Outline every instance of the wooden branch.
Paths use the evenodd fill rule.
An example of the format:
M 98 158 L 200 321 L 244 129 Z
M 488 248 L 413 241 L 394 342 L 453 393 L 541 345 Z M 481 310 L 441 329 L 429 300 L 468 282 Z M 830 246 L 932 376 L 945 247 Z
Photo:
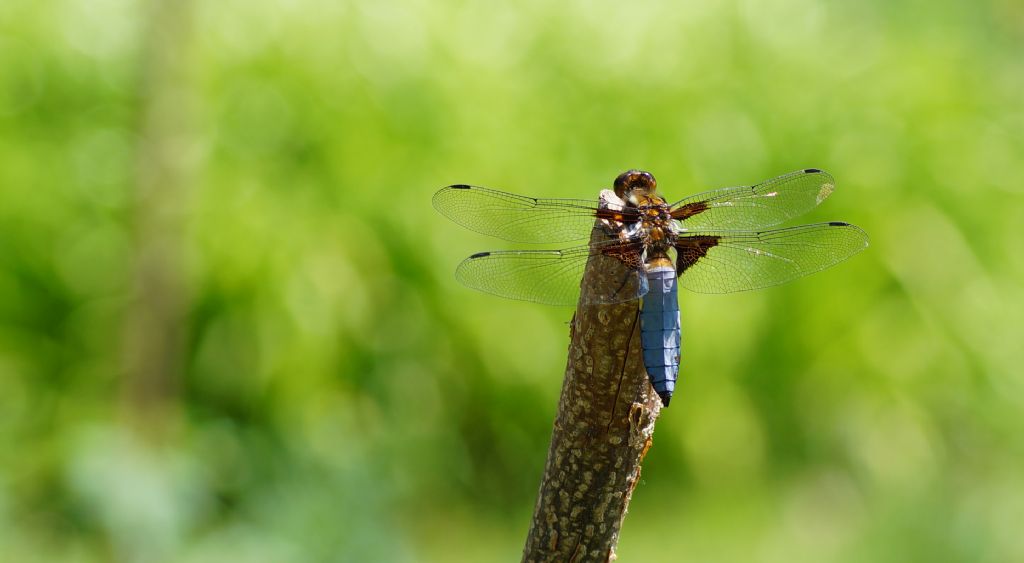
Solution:
M 546 465 L 523 555 L 523 562 L 570 562 L 613 561 L 619 532 L 632 492 L 640 477 L 640 464 L 651 444 L 655 422 L 662 404 L 649 382 L 643 364 L 640 338 L 639 301 L 610 305 L 582 305 L 588 295 L 623 284 L 613 257 L 595 256 L 588 262 L 582 282 L 582 297 L 571 324 L 569 356 Z M 602 206 L 618 200 L 612 191 L 604 190 L 601 195 Z M 595 229 L 591 243 L 609 238 L 602 229 Z

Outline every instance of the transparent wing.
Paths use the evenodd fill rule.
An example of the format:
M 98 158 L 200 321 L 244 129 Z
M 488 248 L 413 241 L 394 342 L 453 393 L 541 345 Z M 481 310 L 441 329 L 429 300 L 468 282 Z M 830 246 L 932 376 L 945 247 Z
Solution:
M 758 229 L 779 224 L 787 220 L 805 213 L 818 205 L 832 193 L 835 185 L 832 176 L 818 169 L 805 169 L 774 178 L 753 186 L 730 187 L 694 195 L 672 205 L 672 216 L 679 221 L 682 228 L 689 231 L 707 229 L 745 230 Z
M 574 306 L 579 302 L 581 280 L 589 260 L 601 261 L 596 266 L 604 268 L 615 282 L 606 287 L 592 290 L 582 303 L 616 303 L 636 299 L 647 292 L 646 278 L 642 273 L 642 265 L 636 253 L 618 241 L 609 242 L 560 250 L 522 250 L 482 252 L 465 259 L 456 269 L 456 278 L 467 287 L 507 298 L 551 305 Z M 634 259 L 628 259 L 627 254 L 632 254 Z
M 587 238 L 594 225 L 597 209 L 597 201 L 569 199 L 538 199 L 475 186 L 463 185 L 452 185 L 438 191 L 433 197 L 433 206 L 441 213 L 458 224 L 477 232 L 515 242 L 530 243 L 563 242 Z
M 683 233 L 677 242 L 677 270 L 680 274 L 680 285 L 692 291 L 703 293 L 724 293 L 755 289 L 780 284 L 825 269 L 846 259 L 867 247 L 869 238 L 862 229 L 846 223 L 832 222 L 759 232 L 709 232 Z

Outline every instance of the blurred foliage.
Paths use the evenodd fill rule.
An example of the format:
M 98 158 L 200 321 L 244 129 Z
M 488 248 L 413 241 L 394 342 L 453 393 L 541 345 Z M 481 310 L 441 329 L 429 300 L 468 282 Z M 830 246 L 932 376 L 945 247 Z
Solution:
M 771 290 L 724 296 L 683 294 L 684 360 L 677 397 L 662 418 L 618 546 L 622 561 L 1024 561 L 1024 420 L 1024 235 L 1024 4 L 1014 0 L 637 2 L 218 1 L 183 4 L 189 25 L 162 47 L 177 71 L 169 75 L 158 58 L 163 21 L 148 3 L 125 0 L 5 1 L 0 6 L 0 557 L 6 561 L 511 561 L 519 557 L 542 468 L 564 367 L 570 311 L 499 300 L 458 287 L 451 274 L 460 257 L 506 244 L 461 230 L 432 211 L 429 196 L 445 183 L 468 182 L 534 195 L 592 198 L 626 167 L 650 169 L 669 199 L 716 187 L 749 183 L 807 166 L 830 170 L 840 189 L 806 221 L 842 219 L 860 225 L 873 236 L 870 250 L 822 274 Z M 140 341 L 171 352 L 172 380 L 154 406 L 133 395 L 128 357 Z M 179 292 L 181 340 L 126 323 L 166 297 L 159 291 Z M 145 284 L 147 225 L 166 211 L 173 246 L 155 254 L 170 265 Z M 139 187 L 164 175 L 163 162 L 180 177 L 155 199 Z M 164 146 L 168 162 L 145 157 L 152 145 Z

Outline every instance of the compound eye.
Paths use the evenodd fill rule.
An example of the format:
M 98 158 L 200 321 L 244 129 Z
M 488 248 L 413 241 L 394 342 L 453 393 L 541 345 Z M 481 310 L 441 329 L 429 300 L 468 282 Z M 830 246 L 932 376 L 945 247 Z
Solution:
M 614 182 L 614 189 L 616 194 L 621 198 L 626 199 L 627 194 L 636 191 L 641 191 L 650 194 L 656 192 L 656 181 L 652 174 L 648 172 L 639 170 L 629 170 L 619 175 Z

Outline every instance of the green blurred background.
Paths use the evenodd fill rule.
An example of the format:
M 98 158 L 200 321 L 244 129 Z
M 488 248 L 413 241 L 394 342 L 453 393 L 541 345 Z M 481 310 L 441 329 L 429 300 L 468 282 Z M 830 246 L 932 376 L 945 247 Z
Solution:
M 510 246 L 466 231 L 433 212 L 429 196 L 443 184 L 469 182 L 537 196 L 593 197 L 625 168 L 650 169 L 669 200 L 710 188 L 750 183 L 807 166 L 827 169 L 838 179 L 835 195 L 805 221 L 846 220 L 872 235 L 869 251 L 821 274 L 779 288 L 727 296 L 682 294 L 684 351 L 680 390 L 661 419 L 618 544 L 621 561 L 764 562 L 1024 561 L 1024 251 L 1024 5 L 1019 0 L 819 2 L 811 0 L 684 2 L 260 1 L 5 0 L 0 6 L 0 558 L 6 561 L 515 561 L 520 555 L 540 478 L 564 368 L 571 311 L 495 299 L 457 286 L 452 269 L 468 253 Z

